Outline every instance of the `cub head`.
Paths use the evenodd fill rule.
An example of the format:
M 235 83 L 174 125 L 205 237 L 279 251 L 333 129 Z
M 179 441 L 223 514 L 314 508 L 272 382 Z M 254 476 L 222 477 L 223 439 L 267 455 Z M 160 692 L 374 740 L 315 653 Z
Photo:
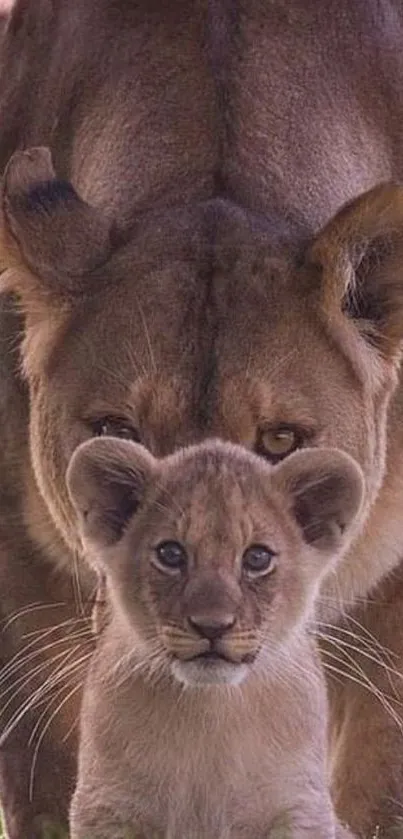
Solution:
M 140 445 L 106 438 L 82 444 L 74 454 L 67 474 L 67 483 L 87 555 L 106 578 L 110 601 L 112 631 L 122 631 L 146 670 L 168 669 L 182 682 L 193 685 L 241 682 L 251 668 L 261 667 L 269 677 L 277 654 L 286 651 L 292 638 L 310 614 L 319 583 L 347 547 L 363 497 L 363 476 L 352 458 L 336 450 L 310 450 L 293 454 L 285 463 L 274 468 L 237 446 L 216 441 L 190 447 L 158 461 Z
M 287 216 L 259 217 L 225 200 L 214 199 L 189 206 L 154 210 L 133 217 L 130 229 L 118 230 L 104 207 L 92 207 L 71 184 L 58 179 L 46 148 L 14 153 L 3 177 L 0 235 L 1 288 L 18 298 L 24 319 L 22 366 L 30 388 L 30 451 L 37 486 L 55 524 L 69 546 L 79 550 L 75 517 L 65 482 L 66 469 L 75 447 L 91 437 L 104 434 L 136 440 L 159 458 L 207 438 L 219 438 L 240 445 L 273 464 L 306 447 L 336 447 L 350 454 L 360 465 L 365 478 L 365 502 L 360 513 L 362 529 L 383 484 L 386 465 L 386 432 L 390 399 L 398 379 L 403 333 L 403 188 L 386 183 L 347 204 L 319 233 L 297 225 Z M 363 563 L 356 552 L 337 566 L 337 602 L 364 595 L 397 560 L 397 551 L 370 551 Z M 388 448 L 393 478 L 398 448 L 391 431 Z M 28 525 L 36 514 L 27 511 Z

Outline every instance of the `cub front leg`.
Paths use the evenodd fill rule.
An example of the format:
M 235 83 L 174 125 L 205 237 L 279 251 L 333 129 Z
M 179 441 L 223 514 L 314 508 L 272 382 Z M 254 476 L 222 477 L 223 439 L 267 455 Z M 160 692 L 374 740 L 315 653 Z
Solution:
M 70 839 L 159 839 L 159 837 L 155 837 L 149 834 L 147 836 L 142 832 L 135 828 L 117 824 L 116 820 L 108 822 L 102 818 L 98 821 L 96 816 L 88 821 L 84 820 L 78 823 L 73 823 L 74 825 L 70 830 Z

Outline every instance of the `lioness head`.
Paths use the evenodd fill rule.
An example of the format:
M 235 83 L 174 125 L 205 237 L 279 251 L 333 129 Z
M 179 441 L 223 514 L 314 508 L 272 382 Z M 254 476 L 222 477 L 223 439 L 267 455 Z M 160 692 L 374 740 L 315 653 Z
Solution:
M 362 501 L 363 485 L 362 473 L 351 458 L 335 450 L 309 450 L 293 454 L 284 464 L 274 467 L 239 447 L 217 441 L 189 447 L 159 461 L 138 444 L 106 438 L 83 443 L 74 454 L 66 479 L 77 512 L 87 554 L 107 578 L 114 630 L 131 636 L 146 665 L 169 667 L 178 679 L 188 684 L 238 683 L 256 661 L 269 670 L 279 648 L 283 650 L 310 610 L 320 579 L 346 546 L 351 534 L 351 526 Z
M 0 253 L 3 269 L 2 288 L 17 293 L 25 316 L 23 367 L 30 385 L 32 461 L 38 486 L 54 521 L 70 545 L 77 545 L 75 514 L 66 490 L 65 477 L 68 462 L 77 445 L 95 435 L 107 434 L 139 441 L 154 455 L 163 456 L 184 445 L 214 436 L 242 445 L 273 464 L 301 448 L 323 446 L 342 448 L 361 464 L 366 484 L 366 502 L 361 513 L 363 522 L 384 478 L 387 409 L 397 378 L 403 329 L 403 296 L 401 292 L 403 189 L 383 185 L 346 206 L 316 238 L 305 239 L 306 232 L 276 221 L 258 217 L 227 202 L 215 199 L 188 207 L 144 213 L 123 240 L 106 211 L 86 205 L 69 183 L 57 181 L 47 150 L 37 149 L 14 154 L 4 175 Z M 368 589 L 388 568 L 392 559 L 387 552 L 373 561 L 354 565 L 354 557 L 339 566 L 338 591 L 341 598 Z

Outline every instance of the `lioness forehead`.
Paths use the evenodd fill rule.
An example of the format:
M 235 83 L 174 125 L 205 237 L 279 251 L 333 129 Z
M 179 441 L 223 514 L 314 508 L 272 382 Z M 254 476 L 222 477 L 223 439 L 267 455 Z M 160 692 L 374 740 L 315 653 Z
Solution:
M 116 253 L 107 266 L 108 280 L 98 295 L 93 295 L 81 304 L 50 364 L 64 372 L 58 385 L 69 389 L 68 400 L 77 416 L 118 414 L 131 417 L 145 444 L 158 454 L 166 454 L 181 445 L 214 435 L 252 446 L 258 423 L 292 421 L 314 428 L 316 423 L 315 401 L 321 398 L 322 376 L 316 365 L 318 355 L 328 353 L 327 375 L 333 370 L 353 388 L 349 366 L 336 357 L 315 319 L 312 299 L 316 289 L 315 277 L 298 270 L 296 256 L 279 234 L 253 223 L 239 211 L 234 215 L 221 209 L 219 214 L 202 213 L 195 218 L 154 219 L 134 234 L 131 242 Z M 312 352 L 312 365 L 307 364 L 307 352 Z

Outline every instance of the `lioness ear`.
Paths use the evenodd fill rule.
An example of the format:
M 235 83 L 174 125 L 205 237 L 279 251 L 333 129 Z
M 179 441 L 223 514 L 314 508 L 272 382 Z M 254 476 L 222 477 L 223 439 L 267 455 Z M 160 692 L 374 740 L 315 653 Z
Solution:
M 392 359 L 400 349 L 403 336 L 403 186 L 384 184 L 373 189 L 343 207 L 321 232 L 308 253 L 308 260 L 321 269 L 326 311 L 331 315 L 336 308 L 355 321 L 363 337 L 387 359 Z
M 138 508 L 156 469 L 156 462 L 152 455 L 142 446 L 132 442 L 103 437 L 94 439 L 80 445 L 72 456 L 67 472 L 66 479 L 70 497 L 78 515 L 82 536 L 96 547 L 108 547 L 119 541 L 129 521 Z
M 363 476 L 360 468 L 350 456 L 335 449 L 316 449 L 312 448 L 297 452 L 289 457 L 274 469 L 273 479 L 276 486 L 290 498 L 292 512 L 303 534 L 304 539 L 308 544 L 326 552 L 338 552 L 341 548 L 362 504 L 364 488 Z
M 67 298 L 82 293 L 87 286 L 86 275 L 106 261 L 111 250 L 111 222 L 100 211 L 83 202 L 69 182 L 57 179 L 53 168 L 50 151 L 45 148 L 33 148 L 26 151 L 18 151 L 13 154 L 4 173 L 1 198 L 0 267 L 5 272 L 0 281 L 0 290 L 15 291 L 28 306 L 32 298 L 55 296 L 59 298 Z

